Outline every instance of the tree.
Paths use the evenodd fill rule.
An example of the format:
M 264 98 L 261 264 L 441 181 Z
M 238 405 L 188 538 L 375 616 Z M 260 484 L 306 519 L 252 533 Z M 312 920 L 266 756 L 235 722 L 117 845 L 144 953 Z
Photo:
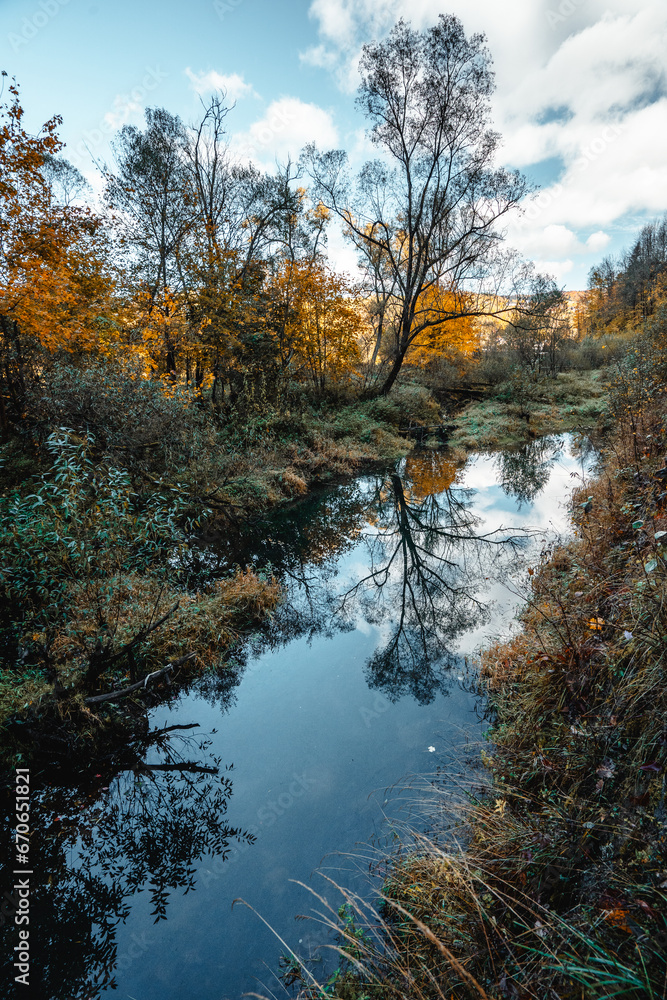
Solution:
M 494 168 L 493 162 L 501 137 L 490 129 L 490 98 L 494 87 L 490 56 L 483 35 L 466 36 L 458 18 L 441 14 L 436 25 L 419 34 L 401 19 L 385 41 L 364 47 L 360 68 L 362 78 L 357 103 L 371 122 L 370 139 L 383 156 L 363 166 L 351 197 L 344 151 L 319 152 L 311 145 L 304 153 L 320 199 L 343 220 L 346 233 L 368 262 L 379 258 L 394 280 L 390 286 L 400 305 L 396 351 L 380 392 L 389 393 L 411 345 L 426 329 L 461 317 L 489 313 L 496 300 L 488 295 L 490 278 L 507 259 L 500 251 L 502 237 L 497 225 L 526 193 L 526 182 L 518 173 Z M 435 317 L 431 308 L 421 308 L 426 294 L 436 285 L 451 295 Z M 471 302 L 469 293 L 473 284 L 485 291 Z
M 344 277 L 334 272 L 319 260 L 288 261 L 275 274 L 269 290 L 272 306 L 273 329 L 282 370 L 290 369 L 296 377 L 304 375 L 311 380 L 316 391 L 323 392 L 331 382 L 339 383 L 349 378 L 360 360 L 359 344 L 364 325 L 363 315 L 353 297 L 353 289 Z
M 61 351 L 104 350 L 109 339 L 102 331 L 99 316 L 112 280 L 106 262 L 106 235 L 100 219 L 89 209 L 75 206 L 54 195 L 53 163 L 62 146 L 57 134 L 61 119 L 56 116 L 47 122 L 36 136 L 25 131 L 18 87 L 13 83 L 9 88 L 10 100 L 0 107 L 0 419 L 5 436 L 10 416 L 21 418 L 28 379 L 47 378 L 46 358 Z M 67 165 L 54 168 L 73 177 Z
M 516 301 L 516 307 L 504 332 L 504 338 L 513 350 L 522 368 L 538 373 L 546 373 L 555 377 L 558 367 L 559 347 L 571 334 L 570 319 L 566 297 L 553 278 L 538 273 L 532 280 L 527 293 Z
M 180 119 L 164 110 L 146 108 L 146 128 L 144 132 L 135 126 L 125 124 L 113 142 L 117 166 L 116 174 L 105 168 L 106 189 L 105 196 L 108 206 L 115 212 L 123 247 L 131 252 L 138 277 L 153 298 L 159 297 L 167 287 L 175 288 L 178 283 L 178 253 L 192 225 L 192 197 L 183 155 L 185 131 Z

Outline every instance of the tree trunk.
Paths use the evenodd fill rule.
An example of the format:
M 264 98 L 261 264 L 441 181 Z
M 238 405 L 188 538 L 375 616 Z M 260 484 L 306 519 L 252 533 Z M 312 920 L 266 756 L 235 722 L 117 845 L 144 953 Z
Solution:
M 380 391 L 380 395 L 388 395 L 401 369 L 405 354 L 404 352 L 398 354 L 395 359 L 391 369 Z

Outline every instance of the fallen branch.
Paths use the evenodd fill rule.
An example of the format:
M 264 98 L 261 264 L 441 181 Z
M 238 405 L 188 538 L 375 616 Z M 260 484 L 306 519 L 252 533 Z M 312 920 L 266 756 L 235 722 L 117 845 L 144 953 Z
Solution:
M 143 679 L 123 689 L 100 695 L 89 697 L 85 699 L 85 704 L 96 704 L 121 698 L 141 688 L 146 688 L 150 681 L 166 674 L 170 671 L 188 661 L 197 655 L 192 652 L 160 669 L 149 674 Z
M 206 766 L 188 762 L 168 764 L 145 764 L 142 762 L 136 770 L 142 771 L 163 771 L 167 772 L 174 771 L 215 774 L 220 772 L 217 767 Z
M 103 661 L 102 665 L 104 670 L 120 659 L 131 649 L 146 638 L 154 631 L 158 629 L 167 619 L 177 611 L 180 605 L 179 600 L 157 621 L 141 629 L 133 639 L 122 647 L 119 651 Z

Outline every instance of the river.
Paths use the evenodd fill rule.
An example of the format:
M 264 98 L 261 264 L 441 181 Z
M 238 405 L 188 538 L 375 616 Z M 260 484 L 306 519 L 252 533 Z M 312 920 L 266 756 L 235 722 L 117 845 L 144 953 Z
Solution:
M 475 779 L 476 762 L 485 727 L 485 705 L 476 688 L 472 657 L 481 646 L 511 630 L 529 565 L 552 540 L 568 531 L 567 496 L 589 473 L 595 457 L 585 443 L 564 435 L 537 440 L 519 453 L 475 454 L 458 467 L 444 451 L 416 450 L 397 466 L 325 489 L 232 539 L 201 542 L 192 551 L 192 561 L 210 576 L 247 563 L 270 568 L 285 585 L 285 602 L 268 625 L 237 651 L 233 667 L 200 679 L 147 714 L 144 738 L 119 758 L 90 762 L 67 773 L 44 771 L 33 779 L 32 901 L 33 977 L 42 983 L 34 996 L 51 1000 L 237 1000 L 245 991 L 285 995 L 277 976 L 283 947 L 262 919 L 323 977 L 333 964 L 321 947 L 333 939 L 319 924 L 294 920 L 317 902 L 298 881 L 324 893 L 335 908 L 340 900 L 323 874 L 369 895 L 380 881 L 376 850 L 415 804 L 430 776 L 442 786 L 455 774 L 458 782 Z M 15 927 L 3 918 L 3 955 L 10 954 Z

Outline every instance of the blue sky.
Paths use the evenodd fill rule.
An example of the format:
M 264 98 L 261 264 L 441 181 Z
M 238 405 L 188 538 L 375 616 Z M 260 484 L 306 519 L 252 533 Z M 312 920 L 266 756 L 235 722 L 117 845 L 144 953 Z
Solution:
M 54 113 L 62 114 L 66 155 L 99 187 L 91 157 L 109 159 L 108 138 L 125 122 L 141 124 L 144 106 L 162 106 L 190 121 L 196 117 L 200 99 L 222 84 L 237 104 L 228 120 L 235 150 L 268 168 L 312 139 L 323 147 L 343 146 L 359 164 L 367 151 L 363 120 L 353 108 L 360 45 L 386 33 L 401 15 L 420 28 L 434 22 L 440 12 L 457 13 L 468 31 L 485 31 L 493 54 L 498 83 L 494 106 L 496 125 L 504 136 L 503 159 L 541 185 L 541 193 L 509 227 L 508 240 L 569 289 L 585 288 L 588 270 L 603 254 L 619 252 L 643 222 L 667 211 L 667 3 L 621 0 L 507 0 L 451 0 L 447 5 L 431 0 L 192 0 L 188 3 L 118 0 L 0 0 L 0 66 L 19 81 L 29 124 L 35 129 Z M 330 249 L 340 266 L 350 265 L 351 257 L 335 238 Z

